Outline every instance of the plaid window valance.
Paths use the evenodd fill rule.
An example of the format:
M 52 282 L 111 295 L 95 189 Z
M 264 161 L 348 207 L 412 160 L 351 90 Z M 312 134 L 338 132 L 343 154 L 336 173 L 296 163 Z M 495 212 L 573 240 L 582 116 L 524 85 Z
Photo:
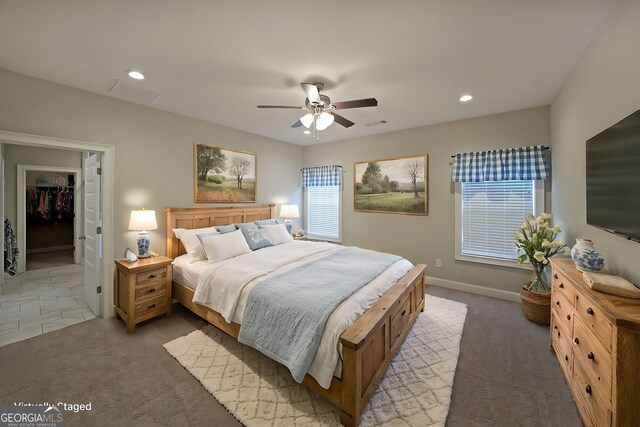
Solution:
M 304 168 L 301 169 L 302 175 L 302 186 L 305 187 L 328 186 L 340 186 L 341 184 L 342 167 L 338 165 L 330 165 L 332 166 L 327 166 Z
M 545 180 L 548 176 L 548 166 L 544 151 L 545 146 L 531 146 L 511 149 L 500 149 L 481 152 L 462 153 L 454 155 L 454 164 L 452 178 L 454 182 L 511 181 L 516 180 Z

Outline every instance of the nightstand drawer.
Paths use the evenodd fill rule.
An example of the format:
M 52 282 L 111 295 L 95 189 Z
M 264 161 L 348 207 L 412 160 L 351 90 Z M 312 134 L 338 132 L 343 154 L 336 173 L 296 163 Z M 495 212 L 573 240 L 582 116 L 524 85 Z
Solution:
M 136 277 L 136 285 L 141 286 L 153 284 L 155 282 L 166 282 L 167 275 L 167 271 L 166 267 L 146 271 L 138 273 Z
M 163 295 L 156 298 L 144 301 L 136 302 L 135 307 L 135 315 L 136 319 L 156 312 L 164 312 L 167 305 L 167 297 Z
M 571 347 L 571 336 L 567 334 L 562 324 L 560 324 L 555 313 L 552 313 L 551 320 L 551 328 L 552 344 L 562 367 L 568 376 L 572 376 L 573 366 L 573 353 Z
M 144 299 L 147 299 L 167 294 L 166 293 L 167 285 L 166 281 L 163 281 L 156 284 L 152 284 L 147 286 L 136 286 L 135 293 L 135 297 L 136 301 Z
M 574 375 L 572 385 L 579 404 L 583 409 L 582 413 L 583 419 L 588 427 L 607 427 L 611 426 L 612 415 L 605 401 L 606 397 L 601 395 L 602 391 L 598 386 L 594 386 L 585 371 L 585 369 L 577 359 L 574 363 Z

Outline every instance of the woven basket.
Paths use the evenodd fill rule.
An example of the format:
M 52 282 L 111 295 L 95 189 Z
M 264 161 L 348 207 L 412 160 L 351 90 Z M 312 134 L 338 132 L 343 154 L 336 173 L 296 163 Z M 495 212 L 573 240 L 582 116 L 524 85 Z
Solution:
M 550 292 L 546 293 L 540 293 L 532 292 L 526 289 L 527 283 L 521 290 L 520 296 L 522 309 L 525 318 L 533 322 L 543 325 L 549 325 L 550 323 L 551 310 L 550 297 Z

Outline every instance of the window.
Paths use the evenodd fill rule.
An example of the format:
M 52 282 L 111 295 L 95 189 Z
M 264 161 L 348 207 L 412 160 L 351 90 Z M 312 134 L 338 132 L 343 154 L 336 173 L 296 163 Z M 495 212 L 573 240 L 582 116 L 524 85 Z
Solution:
M 456 259 L 510 266 L 520 266 L 516 260 L 515 233 L 522 224 L 526 214 L 538 215 L 543 212 L 544 194 L 544 181 L 525 180 L 518 181 L 463 182 L 456 184 Z
M 321 186 L 305 187 L 305 228 L 308 236 L 326 240 L 341 241 L 341 185 L 335 185 L 333 186 Z

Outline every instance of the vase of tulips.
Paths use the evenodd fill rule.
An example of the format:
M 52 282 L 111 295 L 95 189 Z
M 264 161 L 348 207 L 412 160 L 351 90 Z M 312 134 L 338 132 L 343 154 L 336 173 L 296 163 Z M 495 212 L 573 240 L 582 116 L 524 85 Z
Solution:
M 522 287 L 520 295 L 523 312 L 526 318 L 536 323 L 548 325 L 550 321 L 550 297 L 551 285 L 549 277 L 549 258 L 561 252 L 565 252 L 569 249 L 564 243 L 556 239 L 560 230 L 559 226 L 550 226 L 551 214 L 544 213 L 538 216 L 527 215 L 524 222 L 516 233 L 516 245 L 518 252 L 518 262 L 522 264 L 528 262 L 532 265 L 534 274 L 531 281 L 527 283 Z

